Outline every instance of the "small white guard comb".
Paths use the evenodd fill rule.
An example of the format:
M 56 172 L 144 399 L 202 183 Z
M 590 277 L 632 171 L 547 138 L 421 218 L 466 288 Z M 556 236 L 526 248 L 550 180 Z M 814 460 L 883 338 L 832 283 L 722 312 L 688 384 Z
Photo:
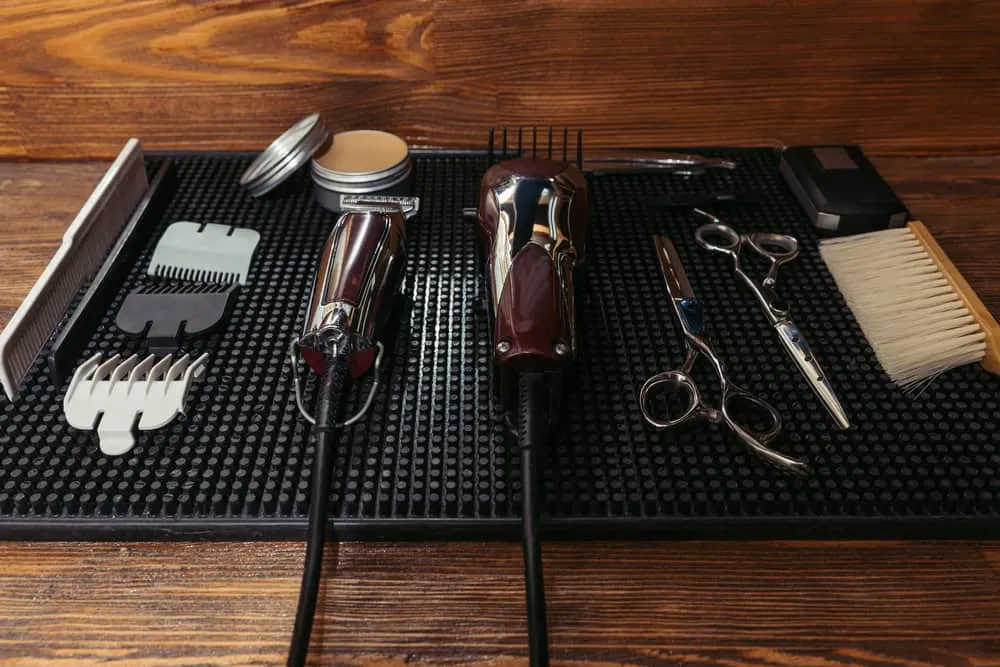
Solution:
M 216 284 L 246 284 L 251 260 L 260 238 L 259 233 L 253 230 L 217 224 L 182 221 L 170 224 L 156 245 L 147 273 L 151 276 Z
M 137 429 L 144 431 L 158 429 L 168 424 L 183 410 L 187 393 L 193 381 L 203 375 L 207 364 L 208 354 L 203 354 L 192 362 L 188 354 L 174 361 L 170 354 L 157 361 L 153 354 L 140 361 L 138 355 L 133 355 L 123 361 L 117 354 L 102 363 L 100 353 L 85 361 L 75 372 L 63 401 L 64 412 L 71 427 L 82 430 L 97 430 L 100 448 L 105 455 L 121 455 L 131 450 L 135 443 L 132 430 L 138 416 Z

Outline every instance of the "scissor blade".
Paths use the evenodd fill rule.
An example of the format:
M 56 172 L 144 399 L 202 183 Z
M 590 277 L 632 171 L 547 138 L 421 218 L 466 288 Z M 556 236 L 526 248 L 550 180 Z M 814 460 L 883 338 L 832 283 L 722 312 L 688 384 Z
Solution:
M 662 274 L 675 311 L 681 323 L 685 334 L 689 339 L 703 334 L 704 320 L 702 309 L 686 276 L 683 266 L 672 242 L 668 237 L 654 234 L 654 242 Z
M 675 300 L 692 299 L 696 297 L 688 280 L 683 266 L 672 242 L 668 237 L 661 235 L 654 235 L 654 241 L 661 270 L 670 296 Z
M 845 429 L 850 428 L 850 422 L 831 384 L 819 363 L 814 357 L 808 344 L 799 329 L 791 322 L 786 321 L 776 324 L 775 328 L 784 347 L 823 404 L 839 427 Z

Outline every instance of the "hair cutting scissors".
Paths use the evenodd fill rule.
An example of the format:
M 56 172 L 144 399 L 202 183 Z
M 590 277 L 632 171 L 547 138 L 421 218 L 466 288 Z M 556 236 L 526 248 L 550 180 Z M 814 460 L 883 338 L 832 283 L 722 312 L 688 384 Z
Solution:
M 838 426 L 843 429 L 850 428 L 850 422 L 832 386 L 801 332 L 791 318 L 789 305 L 775 292 L 778 269 L 799 255 L 798 240 L 793 236 L 771 233 L 755 233 L 742 236 L 713 215 L 700 209 L 693 209 L 696 213 L 713 221 L 698 228 L 695 233 L 696 242 L 705 249 L 727 255 L 733 259 L 735 272 L 755 295 L 784 348 Z M 765 277 L 758 283 L 743 270 L 740 261 L 741 254 L 747 247 L 770 262 L 770 267 Z
M 782 425 L 781 417 L 774 407 L 759 397 L 741 388 L 728 378 L 723 360 L 717 355 L 705 330 L 703 311 L 687 279 L 683 266 L 671 241 L 665 236 L 653 236 L 660 266 L 673 307 L 683 330 L 687 350 L 685 360 L 679 369 L 659 373 L 649 378 L 640 390 L 639 400 L 641 412 L 648 423 L 659 429 L 665 429 L 698 420 L 724 424 L 758 455 L 781 469 L 800 475 L 808 473 L 809 469 L 805 463 L 777 452 L 768 446 L 779 435 Z M 704 355 L 711 363 L 720 382 L 721 400 L 718 408 L 707 405 L 690 373 L 699 355 Z M 770 426 L 761 431 L 740 420 L 734 413 L 741 404 L 767 415 Z M 657 394 L 666 400 L 667 408 L 662 415 L 656 414 L 650 404 L 652 397 Z M 681 414 L 671 415 L 669 407 L 679 399 L 687 403 Z

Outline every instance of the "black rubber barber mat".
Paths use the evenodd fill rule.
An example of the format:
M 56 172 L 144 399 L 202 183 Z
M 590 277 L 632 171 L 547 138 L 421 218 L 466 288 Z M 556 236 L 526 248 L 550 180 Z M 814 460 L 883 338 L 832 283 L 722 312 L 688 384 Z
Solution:
M 587 271 L 579 292 L 580 357 L 566 388 L 561 428 L 539 460 L 545 502 L 545 531 L 550 537 L 614 537 L 994 536 L 1000 526 L 1000 381 L 973 365 L 947 373 L 914 400 L 906 397 L 886 379 L 818 254 L 814 230 L 781 180 L 772 150 L 704 151 L 738 159 L 740 168 L 693 177 L 641 174 L 595 176 L 591 179 L 592 231 Z M 190 392 L 186 414 L 159 431 L 137 433 L 137 446 L 119 458 L 101 455 L 95 434 L 70 429 L 61 410 L 66 386 L 53 387 L 41 360 L 31 372 L 15 405 L 0 397 L 0 535 L 10 538 L 300 537 L 305 529 L 312 447 L 308 427 L 295 408 L 285 348 L 302 323 L 315 261 L 336 217 L 314 203 L 307 173 L 267 198 L 254 200 L 237 185 L 251 155 L 178 156 L 180 189 L 81 358 L 142 351 L 141 343 L 114 328 L 114 316 L 128 291 L 148 285 L 145 270 L 158 237 L 170 222 L 185 220 L 230 224 L 258 230 L 262 239 L 225 331 L 192 342 L 189 351 L 211 355 L 205 379 Z M 519 495 L 517 455 L 494 401 L 484 283 L 473 249 L 473 227 L 459 212 L 477 203 L 478 181 L 489 161 L 482 155 L 433 153 L 416 157 L 416 188 L 423 212 L 408 224 L 409 259 L 401 324 L 383 374 L 386 381 L 367 417 L 341 434 L 331 497 L 338 536 L 443 538 L 516 535 Z M 649 374 L 679 366 L 685 351 L 650 241 L 654 232 L 673 238 L 734 381 L 771 401 L 786 419 L 779 449 L 810 461 L 815 472 L 806 479 L 788 477 L 759 461 L 726 428 L 705 423 L 657 433 L 644 423 L 637 406 L 637 391 Z M 839 432 L 783 350 L 750 292 L 735 280 L 728 258 L 699 249 L 692 236 L 699 221 L 683 210 L 655 210 L 647 204 L 656 195 L 711 190 L 760 192 L 763 204 L 719 208 L 717 213 L 742 232 L 771 231 L 797 235 L 803 253 L 780 272 L 778 288 L 830 377 L 854 425 Z M 701 361 L 696 378 L 710 400 L 717 400 L 717 384 Z M 368 378 L 345 398 L 344 414 L 360 405 Z

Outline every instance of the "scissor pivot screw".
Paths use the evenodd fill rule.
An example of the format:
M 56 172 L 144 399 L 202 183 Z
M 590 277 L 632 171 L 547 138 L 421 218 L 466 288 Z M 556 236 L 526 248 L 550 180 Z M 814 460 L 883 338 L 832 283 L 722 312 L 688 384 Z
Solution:
M 505 340 L 497 343 L 496 348 L 497 352 L 501 354 L 505 354 L 509 352 L 511 348 L 511 343 Z
M 557 342 L 554 347 L 554 352 L 559 356 L 564 356 L 568 354 L 570 350 L 566 344 L 562 342 Z

